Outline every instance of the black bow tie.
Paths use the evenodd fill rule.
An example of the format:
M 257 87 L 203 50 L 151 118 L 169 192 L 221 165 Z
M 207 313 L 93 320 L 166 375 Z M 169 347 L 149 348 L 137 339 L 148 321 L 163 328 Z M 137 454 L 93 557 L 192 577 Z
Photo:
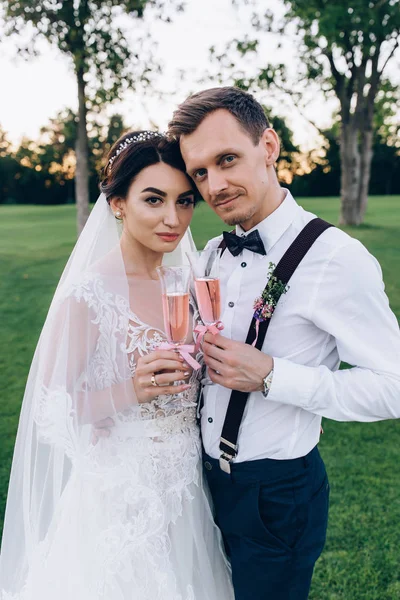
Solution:
M 249 235 L 240 237 L 233 233 L 227 232 L 223 232 L 223 238 L 225 242 L 227 247 L 233 256 L 239 255 L 244 249 L 248 249 L 254 252 L 262 255 L 266 255 L 265 247 L 258 231 L 259 230 L 253 230 Z

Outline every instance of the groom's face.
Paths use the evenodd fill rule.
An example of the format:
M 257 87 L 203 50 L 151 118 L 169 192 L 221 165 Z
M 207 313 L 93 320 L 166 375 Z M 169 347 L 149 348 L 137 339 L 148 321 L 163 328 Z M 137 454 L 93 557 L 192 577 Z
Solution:
M 279 143 L 274 131 L 267 129 L 256 146 L 249 133 L 244 130 L 233 115 L 228 110 L 220 109 L 208 115 L 193 133 L 181 136 L 180 146 L 188 173 L 194 181 L 200 193 L 209 206 L 229 225 L 241 224 L 246 231 L 258 223 L 267 215 L 268 189 L 279 149 Z

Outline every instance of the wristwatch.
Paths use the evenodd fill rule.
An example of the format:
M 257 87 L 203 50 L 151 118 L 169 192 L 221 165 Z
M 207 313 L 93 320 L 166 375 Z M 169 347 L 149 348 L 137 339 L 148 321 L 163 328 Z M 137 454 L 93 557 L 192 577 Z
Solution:
M 268 395 L 272 384 L 272 382 L 274 371 L 273 367 L 272 369 L 268 375 L 263 379 L 263 384 L 264 388 L 262 393 L 265 399 Z

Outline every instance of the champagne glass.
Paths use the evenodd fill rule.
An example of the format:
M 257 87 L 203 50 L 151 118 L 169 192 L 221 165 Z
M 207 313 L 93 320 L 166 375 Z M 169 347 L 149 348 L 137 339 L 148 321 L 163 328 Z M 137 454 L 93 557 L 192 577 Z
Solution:
M 221 249 L 212 250 L 207 248 L 206 250 L 187 253 L 188 258 L 192 268 L 194 279 L 194 284 L 200 315 L 204 324 L 208 327 L 217 327 L 221 314 L 221 299 L 219 269 L 219 265 L 221 253 Z M 207 374 L 202 381 L 203 385 L 212 385 L 213 383 Z
M 211 250 L 206 250 L 187 253 L 188 258 L 192 268 L 194 279 L 194 285 L 200 314 L 204 324 L 208 326 L 214 326 L 219 322 L 221 310 L 221 300 L 219 270 L 219 264 L 221 253 L 221 249 Z
M 169 343 L 177 347 L 185 343 L 189 329 L 189 298 L 190 270 L 190 266 L 176 266 L 172 267 L 162 266 L 156 268 L 160 279 L 162 291 L 162 300 L 165 332 Z

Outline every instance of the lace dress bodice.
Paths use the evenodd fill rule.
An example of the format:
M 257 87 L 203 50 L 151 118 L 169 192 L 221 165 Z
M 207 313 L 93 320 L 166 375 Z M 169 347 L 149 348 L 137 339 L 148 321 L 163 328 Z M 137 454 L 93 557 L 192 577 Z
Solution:
M 69 389 L 42 385 L 35 413 L 35 421 L 44 440 L 64 447 L 71 459 L 78 449 L 76 422 L 77 409 L 81 396 L 89 417 L 88 421 L 94 424 L 105 417 L 111 417 L 114 423 L 111 432 L 113 438 L 157 437 L 181 431 L 189 426 L 197 435 L 196 412 L 201 373 L 193 371 L 188 382 L 191 387 L 183 393 L 168 395 L 161 394 L 151 402 L 138 403 L 131 380 L 135 375 L 138 358 L 157 349 L 160 343 L 167 341 L 163 328 L 161 289 L 159 281 L 148 280 L 129 282 L 129 300 L 125 297 L 106 291 L 104 281 L 98 274 L 88 273 L 70 290 L 69 299 L 76 313 L 75 321 L 76 339 L 70 346 L 74 357 L 74 363 L 82 363 L 84 367 Z M 189 327 L 188 343 L 192 343 L 192 332 L 199 317 L 195 304 L 191 300 L 192 327 Z M 80 329 L 86 331 L 87 340 L 79 337 Z M 106 406 L 101 406 L 102 394 L 107 398 Z M 81 361 L 75 357 L 81 351 L 82 357 Z
M 143 292 L 139 299 L 130 303 L 137 306 L 138 311 L 144 312 L 147 320 L 153 324 L 146 323 L 130 306 L 127 310 L 125 315 L 128 321 L 126 352 L 127 352 L 131 376 L 134 377 L 138 358 L 156 350 L 160 344 L 168 340 L 163 330 L 161 296 L 161 291 L 159 281 L 141 281 Z M 139 419 L 160 419 L 176 416 L 184 411 L 187 419 L 193 422 L 197 404 L 200 381 L 199 373 L 193 371 L 188 382 L 191 387 L 187 391 L 177 394 L 161 394 L 151 402 L 135 405 L 117 415 L 118 422 L 125 423 Z M 193 332 L 199 317 L 195 304 L 191 298 L 190 302 L 192 322 L 186 342 L 193 343 Z M 147 299 L 145 307 L 142 299 Z
M 189 380 L 190 388 L 184 392 L 177 394 L 160 394 L 153 401 L 135 405 L 130 408 L 119 413 L 115 416 L 116 428 L 115 434 L 117 435 L 124 431 L 131 435 L 136 424 L 143 435 L 155 436 L 161 434 L 172 434 L 181 430 L 182 426 L 196 427 L 196 410 L 200 383 L 198 373 L 193 371 Z M 131 377 L 135 375 L 138 357 L 155 351 L 161 343 L 167 341 L 165 334 L 161 329 L 145 323 L 130 309 L 128 314 L 129 322 L 126 351 L 128 355 Z M 193 329 L 196 323 L 196 310 L 192 303 Z M 151 424 L 150 420 L 156 420 Z

